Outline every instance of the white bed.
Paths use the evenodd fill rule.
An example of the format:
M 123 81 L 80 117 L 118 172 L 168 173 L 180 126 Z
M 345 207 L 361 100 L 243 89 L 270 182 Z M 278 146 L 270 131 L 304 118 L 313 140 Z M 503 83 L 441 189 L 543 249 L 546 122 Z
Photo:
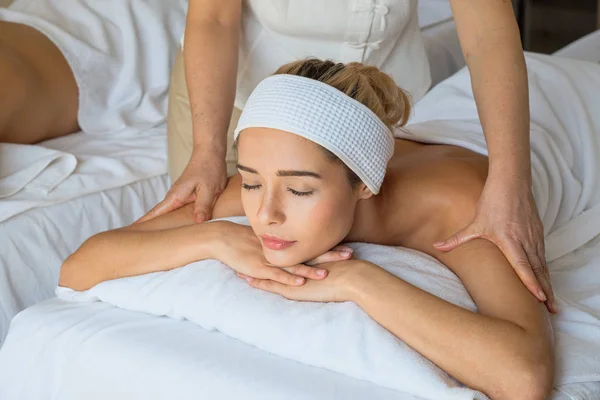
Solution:
M 600 29 L 587 35 L 568 45 L 553 54 L 557 56 L 573 58 L 592 62 L 596 63 L 600 63 Z
M 20 311 L 40 301 L 53 297 L 62 261 L 86 239 L 95 233 L 129 224 L 162 199 L 167 191 L 165 126 L 131 135 L 99 136 L 76 134 L 21 149 L 20 157 L 27 158 L 28 150 L 55 149 L 76 157 L 78 166 L 52 190 L 47 193 L 30 188 L 35 185 L 35 178 L 24 191 L 3 200 L 0 222 L 0 345 L 5 337 L 11 318 Z M 57 168 L 56 163 L 44 172 Z
M 76 303 L 57 299 L 51 299 L 25 310 L 14 319 L 4 346 L 0 350 L 0 392 L 8 393 L 11 400 L 104 398 L 121 399 L 140 398 L 155 399 L 178 398 L 335 399 L 415 399 L 410 395 L 337 373 L 276 356 L 215 331 L 207 331 L 188 321 L 128 311 L 107 303 L 91 302 Z M 539 195 L 547 185 L 548 193 L 558 193 L 559 209 L 555 208 L 557 199 L 539 202 L 545 227 L 550 230 L 547 247 L 552 275 L 561 313 L 554 318 L 557 352 L 557 385 L 551 399 L 598 399 L 600 392 L 600 236 L 585 237 L 589 233 L 597 235 L 598 225 L 581 217 L 600 213 L 600 188 L 597 181 L 597 156 L 600 146 L 594 132 L 600 124 L 598 115 L 584 113 L 598 96 L 595 90 L 581 91 L 584 84 L 600 87 L 600 71 L 590 64 L 556 59 L 547 65 L 544 73 L 531 75 L 531 82 L 537 89 L 532 92 L 532 138 L 534 177 L 534 189 Z M 444 126 L 447 141 L 468 140 L 472 132 L 452 129 L 462 127 L 480 130 L 467 76 L 464 70 L 416 105 L 415 118 L 417 125 L 410 125 L 413 134 L 420 134 L 418 127 Z M 548 81 L 576 95 L 567 103 L 545 91 Z M 565 168 L 564 180 L 551 181 L 545 173 L 560 174 L 553 162 Z M 528 64 L 542 66 L 548 58 L 529 56 Z M 140 290 L 120 291 L 125 299 L 140 297 Z M 180 269 L 161 275 L 168 281 L 185 269 Z M 557 146 L 552 132 L 562 132 L 562 142 Z M 564 133 L 578 130 L 585 136 L 569 137 Z M 476 146 L 480 152 L 483 145 L 482 136 L 479 132 Z M 564 74 L 570 64 L 576 69 L 576 75 Z M 192 285 L 178 293 L 180 301 L 185 290 L 199 291 Z M 296 340 L 290 346 L 311 346 Z M 565 109 L 566 113 L 556 114 L 554 109 Z M 122 284 L 131 286 L 137 277 Z M 566 242 L 577 243 L 573 251 Z M 554 149 L 542 156 L 541 150 Z M 176 308 L 173 315 L 183 317 Z M 574 183 L 580 182 L 578 194 Z M 161 304 L 169 310 L 171 303 Z M 561 103 L 564 107 L 549 107 Z

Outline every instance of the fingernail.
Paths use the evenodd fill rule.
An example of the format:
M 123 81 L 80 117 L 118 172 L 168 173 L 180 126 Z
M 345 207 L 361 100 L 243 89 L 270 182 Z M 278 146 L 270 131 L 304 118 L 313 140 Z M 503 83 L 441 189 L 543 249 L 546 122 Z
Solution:
M 442 246 L 443 244 L 443 242 L 436 242 L 432 245 L 437 247 L 439 246 Z
M 301 284 L 304 283 L 304 278 L 300 277 L 299 277 L 295 279 L 295 281 L 297 284 Z
M 324 276 L 326 272 L 326 270 L 322 269 L 318 269 L 317 271 L 316 269 L 316 274 L 320 276 Z
M 545 295 L 543 291 L 539 290 L 538 291 L 538 298 L 543 302 L 547 301 L 547 297 Z
M 343 257 L 349 257 L 351 254 L 352 253 L 345 251 L 343 251 L 339 254 Z
M 253 278 L 251 277 L 247 277 L 245 278 L 247 282 L 252 282 L 253 280 Z

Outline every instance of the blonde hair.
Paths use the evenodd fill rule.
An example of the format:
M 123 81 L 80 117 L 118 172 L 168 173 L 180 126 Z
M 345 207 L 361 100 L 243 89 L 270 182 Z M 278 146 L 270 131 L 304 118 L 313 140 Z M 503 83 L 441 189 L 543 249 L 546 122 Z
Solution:
M 280 67 L 274 74 L 285 74 L 296 75 L 317 80 L 329 85 L 337 89 L 368 107 L 379 117 L 390 130 L 395 126 L 404 126 L 408 121 L 411 110 L 411 105 L 409 95 L 395 84 L 394 80 L 374 66 L 369 66 L 356 62 L 345 64 L 311 58 L 288 63 Z

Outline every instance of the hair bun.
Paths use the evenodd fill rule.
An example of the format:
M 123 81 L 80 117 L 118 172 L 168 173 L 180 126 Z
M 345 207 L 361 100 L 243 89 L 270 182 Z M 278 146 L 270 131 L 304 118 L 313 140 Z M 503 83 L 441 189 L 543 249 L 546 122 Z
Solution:
M 329 60 L 325 61 L 313 58 L 293 62 L 280 67 L 275 74 L 288 74 L 297 75 L 318 80 L 336 88 L 370 108 L 390 129 L 395 126 L 404 126 L 408 121 L 411 111 L 411 104 L 409 94 L 398 87 L 392 78 L 374 66 L 369 66 L 356 62 L 346 64 L 333 62 Z

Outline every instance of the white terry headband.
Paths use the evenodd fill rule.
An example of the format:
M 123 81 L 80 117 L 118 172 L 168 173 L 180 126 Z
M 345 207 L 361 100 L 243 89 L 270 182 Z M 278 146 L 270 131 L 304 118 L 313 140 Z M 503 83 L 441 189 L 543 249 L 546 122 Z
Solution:
M 272 128 L 296 134 L 316 143 L 333 153 L 355 173 L 374 194 L 378 194 L 385 175 L 387 164 L 394 151 L 394 140 L 390 131 L 374 112 L 364 105 L 331 86 L 313 79 L 287 74 L 277 74 L 264 79 L 253 91 L 244 108 L 234 133 L 235 141 L 244 129 L 255 127 Z

